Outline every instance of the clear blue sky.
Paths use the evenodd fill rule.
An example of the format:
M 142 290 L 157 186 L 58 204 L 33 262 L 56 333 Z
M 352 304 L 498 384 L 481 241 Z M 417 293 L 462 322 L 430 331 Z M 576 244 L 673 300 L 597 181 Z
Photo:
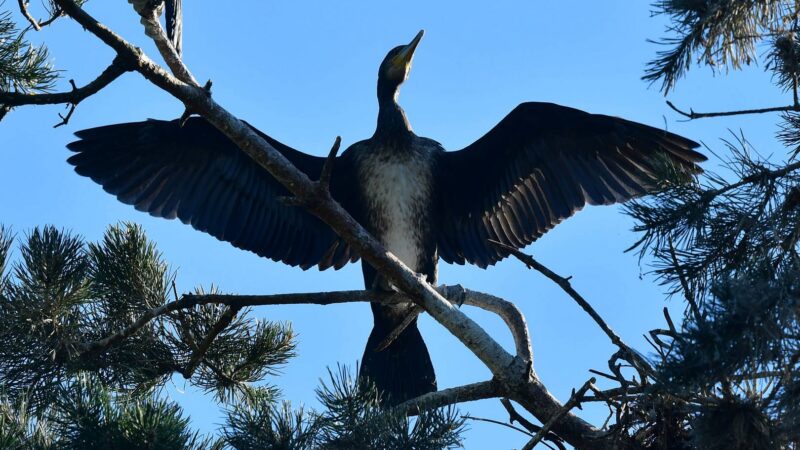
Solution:
M 645 40 L 662 36 L 665 20 L 651 17 L 648 3 L 619 0 L 603 2 L 576 1 L 438 2 L 408 0 L 404 2 L 294 1 L 185 2 L 184 58 L 198 78 L 214 80 L 213 97 L 232 112 L 292 147 L 322 156 L 338 134 L 346 145 L 372 135 L 376 118 L 375 82 L 378 65 L 389 48 L 409 41 L 420 28 L 427 30 L 399 99 L 417 133 L 440 141 L 449 150 L 459 149 L 481 136 L 521 101 L 548 101 L 626 118 L 669 129 L 724 151 L 719 138 L 741 128 L 764 155 L 784 151 L 774 140 L 776 116 L 680 122 L 657 89 L 640 80 L 645 64 L 659 48 Z M 27 107 L 11 112 L 0 125 L 0 221 L 21 233 L 43 223 L 71 229 L 91 240 L 99 239 L 107 225 L 122 220 L 140 222 L 178 272 L 179 290 L 215 283 L 228 293 L 271 293 L 362 288 L 361 271 L 357 264 L 337 272 L 301 271 L 238 250 L 176 221 L 154 219 L 116 201 L 88 179 L 77 176 L 65 162 L 72 132 L 88 127 L 153 118 L 174 119 L 182 113 L 181 104 L 133 73 L 79 106 L 68 126 L 52 129 L 63 107 Z M 683 309 L 679 299 L 666 301 L 662 290 L 632 254 L 623 252 L 637 237 L 629 231 L 634 223 L 616 207 L 588 208 L 556 228 L 526 250 L 562 275 L 572 275 L 574 285 L 628 342 L 647 353 L 642 333 L 663 325 L 661 308 Z M 552 283 L 510 259 L 486 270 L 442 264 L 439 281 L 488 292 L 515 301 L 529 320 L 537 370 L 545 384 L 563 401 L 590 376 L 588 368 L 603 369 L 613 348 L 592 321 Z M 355 362 L 360 357 L 373 320 L 365 303 L 339 306 L 263 307 L 254 312 L 258 317 L 291 322 L 298 336 L 298 357 L 285 366 L 281 376 L 268 378 L 294 403 L 315 406 L 313 390 L 330 365 Z M 707 69 L 694 69 L 670 97 L 676 104 L 701 110 L 769 106 L 790 102 L 774 90 L 760 67 L 715 78 Z M 57 68 L 78 84 L 85 84 L 113 59 L 112 52 L 68 19 L 32 37 L 47 39 Z M 489 373 L 470 352 L 428 316 L 420 321 L 442 388 L 488 379 Z M 86 5 L 91 14 L 157 57 L 126 1 L 94 1 Z M 223 416 L 215 406 L 177 378 L 166 393 L 187 407 L 196 428 L 212 432 Z M 495 425 L 470 421 L 466 449 L 521 448 L 526 437 Z M 497 399 L 462 405 L 462 412 L 502 420 L 507 418 Z M 468 310 L 500 342 L 510 347 L 510 335 L 497 318 Z M 586 407 L 582 415 L 598 425 L 605 419 L 605 408 Z

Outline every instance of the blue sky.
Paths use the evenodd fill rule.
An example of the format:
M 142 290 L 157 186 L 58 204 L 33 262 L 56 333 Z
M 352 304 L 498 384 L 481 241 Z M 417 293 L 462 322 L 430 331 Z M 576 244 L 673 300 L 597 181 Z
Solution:
M 684 122 L 664 104 L 664 96 L 639 78 L 659 47 L 645 40 L 663 36 L 665 19 L 652 16 L 647 2 L 510 1 L 506 2 L 406 2 L 294 1 L 185 2 L 184 50 L 186 62 L 199 80 L 213 79 L 215 99 L 238 116 L 292 147 L 322 156 L 339 134 L 345 146 L 373 134 L 377 111 L 375 88 L 377 67 L 388 50 L 411 39 L 419 29 L 427 30 L 399 100 L 417 134 L 438 140 L 448 149 L 456 151 L 480 137 L 521 101 L 548 101 L 643 122 L 693 138 L 724 154 L 719 138 L 741 129 L 761 154 L 783 156 L 783 149 L 774 139 L 776 116 L 742 117 Z M 178 273 L 178 288 L 183 291 L 213 283 L 230 293 L 267 293 L 352 289 L 362 287 L 360 266 L 354 265 L 337 272 L 301 271 L 241 251 L 178 222 L 152 218 L 116 201 L 91 181 L 77 176 L 65 162 L 73 131 L 104 124 L 156 118 L 171 119 L 182 114 L 181 104 L 135 74 L 129 74 L 79 106 L 68 126 L 53 129 L 60 106 L 17 109 L 0 124 L 3 164 L 0 168 L 0 222 L 22 232 L 46 223 L 68 228 L 92 240 L 100 238 L 107 225 L 122 221 L 140 222 Z M 572 275 L 574 285 L 626 341 L 647 353 L 642 333 L 663 325 L 662 307 L 667 306 L 679 316 L 681 300 L 666 301 L 664 291 L 632 253 L 622 253 L 637 237 L 629 231 L 634 223 L 616 207 L 588 208 L 562 224 L 526 250 L 562 275 Z M 544 383 L 563 401 L 590 376 L 589 368 L 603 369 L 614 348 L 589 318 L 552 283 L 510 259 L 486 270 L 442 264 L 439 281 L 492 293 L 516 302 L 529 321 L 537 370 Z M 315 406 L 313 391 L 328 367 L 341 363 L 356 365 L 373 322 L 366 304 L 328 306 L 260 307 L 253 314 L 272 320 L 291 322 L 298 335 L 298 357 L 284 367 L 280 376 L 268 378 L 294 403 Z M 668 97 L 679 105 L 705 111 L 789 104 L 790 99 L 771 87 L 769 75 L 757 66 L 741 72 L 716 75 L 695 67 Z M 71 77 L 81 86 L 93 78 L 114 58 L 111 51 L 67 19 L 31 37 L 47 40 L 56 66 L 64 71 L 63 90 Z M 488 379 L 490 373 L 467 349 L 427 316 L 420 321 L 442 388 Z M 155 58 L 156 54 L 126 2 L 91 1 L 86 9 Z M 213 431 L 223 415 L 215 405 L 177 378 L 166 393 L 187 407 L 195 426 L 204 432 Z M 495 425 L 470 421 L 465 448 L 520 448 L 526 437 Z M 508 418 L 496 399 L 463 405 L 463 413 L 503 420 Z M 468 310 L 497 340 L 511 348 L 511 337 L 498 318 Z M 586 407 L 580 414 L 598 425 L 606 418 L 605 408 Z M 719 162 L 713 158 L 705 167 L 713 170 Z

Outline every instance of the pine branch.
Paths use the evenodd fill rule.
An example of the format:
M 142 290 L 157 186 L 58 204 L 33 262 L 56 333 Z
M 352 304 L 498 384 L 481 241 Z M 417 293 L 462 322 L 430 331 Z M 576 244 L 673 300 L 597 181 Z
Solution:
M 187 379 L 191 378 L 198 365 L 204 357 L 209 348 L 214 341 L 225 328 L 229 326 L 236 315 L 241 309 L 241 307 L 228 307 L 218 321 L 217 321 L 201 343 L 197 346 L 185 368 L 182 375 Z

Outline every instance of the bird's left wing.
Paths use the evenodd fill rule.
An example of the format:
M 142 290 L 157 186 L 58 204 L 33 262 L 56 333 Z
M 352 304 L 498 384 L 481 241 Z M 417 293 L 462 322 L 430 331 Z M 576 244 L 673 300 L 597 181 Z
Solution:
M 150 120 L 142 122 L 111 125 L 76 132 L 80 139 L 67 145 L 75 153 L 68 161 L 79 174 L 89 177 L 123 202 L 158 217 L 177 218 L 195 228 L 241 248 L 286 264 L 308 268 L 317 264 L 322 270 L 329 267 L 339 268 L 359 256 L 324 223 L 301 207 L 286 205 L 279 197 L 291 195 L 272 175 L 252 160 L 224 135 L 204 119 L 193 117 L 182 127 L 175 121 Z M 313 180 L 318 178 L 325 159 L 303 153 L 286 146 L 253 128 L 257 133 Z M 351 197 L 347 191 L 346 161 L 337 158 L 331 188 L 334 199 L 346 201 Z
M 707 159 L 693 149 L 699 144 L 677 135 L 645 125 L 613 117 L 593 114 L 549 103 L 524 103 L 517 107 L 486 135 L 462 150 L 443 154 L 440 161 L 442 207 L 444 219 L 438 244 L 440 258 L 448 262 L 461 264 L 468 262 L 483 267 L 494 264 L 509 253 L 491 245 L 490 239 L 518 248 L 528 245 L 561 221 L 579 210 L 586 204 L 608 204 L 624 201 L 651 191 L 658 186 L 659 165 L 669 161 L 679 171 L 689 174 L 701 172 L 696 163 Z

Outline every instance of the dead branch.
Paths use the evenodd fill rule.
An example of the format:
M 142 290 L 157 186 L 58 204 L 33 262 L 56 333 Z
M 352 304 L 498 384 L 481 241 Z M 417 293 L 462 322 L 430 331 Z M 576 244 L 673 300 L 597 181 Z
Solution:
M 155 8 L 146 8 L 141 12 L 142 22 L 145 28 L 145 34 L 153 40 L 159 52 L 167 65 L 175 76 L 182 81 L 193 86 L 200 86 L 190 71 L 182 62 L 180 54 L 166 34 L 161 25 Z
M 515 343 L 516 355 L 532 367 L 533 356 L 529 331 L 526 320 L 521 312 L 514 303 L 492 295 L 466 289 L 459 285 L 450 286 L 442 285 L 436 288 L 443 296 L 458 306 L 465 304 L 483 309 L 496 314 L 502 318 L 511 332 Z M 402 332 L 423 310 L 418 305 L 414 305 L 413 309 L 407 313 L 404 319 L 377 347 L 378 352 L 389 346 Z
M 793 105 L 773 107 L 741 110 L 716 112 L 709 112 L 703 113 L 695 112 L 692 108 L 687 112 L 677 108 L 671 101 L 666 101 L 666 104 L 675 111 L 690 120 L 712 117 L 718 117 L 740 115 L 757 114 L 775 112 L 800 111 L 800 105 Z
M 82 353 L 102 353 L 139 330 L 156 317 L 206 304 L 218 304 L 225 305 L 234 310 L 252 306 L 313 304 L 320 305 L 328 305 L 355 302 L 378 302 L 386 304 L 408 303 L 408 297 L 402 294 L 367 290 L 342 291 L 255 295 L 204 294 L 186 294 L 177 300 L 144 312 L 141 317 L 126 328 L 103 339 L 78 345 Z M 442 285 L 437 290 L 451 301 L 481 308 L 499 315 L 510 328 L 517 347 L 517 354 L 527 362 L 532 359 L 526 321 L 521 313 L 512 303 L 487 294 L 466 289 L 460 286 L 448 286 Z
M 561 287 L 597 324 L 609 338 L 613 344 L 626 354 L 629 361 L 642 371 L 649 374 L 654 373 L 650 363 L 643 358 L 634 350 L 622 341 L 622 340 L 610 327 L 591 305 L 588 301 L 583 298 L 571 285 L 569 279 L 560 276 L 536 260 L 531 256 L 520 251 L 515 248 L 496 241 L 489 240 L 492 244 L 501 248 L 509 252 L 529 268 L 538 271 Z
M 532 450 L 547 434 L 560 417 L 567 413 L 570 409 L 580 406 L 580 400 L 596 381 L 596 378 L 591 378 L 579 389 L 573 392 L 569 400 L 565 403 L 560 412 L 554 415 L 542 427 L 536 434 L 521 450 Z
M 479 382 L 429 393 L 409 400 L 395 407 L 396 410 L 404 413 L 410 416 L 416 415 L 423 411 L 460 403 L 498 397 L 502 394 L 502 386 L 493 380 Z
M 28 7 L 26 0 L 18 0 L 19 8 L 21 13 L 36 31 L 40 31 L 41 27 L 37 20 L 33 18 L 29 12 Z
M 98 77 L 86 85 L 78 88 L 71 79 L 72 90 L 68 92 L 35 94 L 29 94 L 14 92 L 0 92 L 0 104 L 10 107 L 26 105 L 37 105 L 58 104 L 67 103 L 72 105 L 76 105 L 88 97 L 95 94 L 107 86 L 125 73 L 133 69 L 125 64 L 121 58 L 117 57 L 112 62 Z
M 518 423 L 522 426 L 529 432 L 531 437 L 542 430 L 542 427 L 532 423 L 517 412 L 510 400 L 506 398 L 501 398 L 501 403 L 509 414 L 509 423 L 513 425 L 514 421 Z M 550 441 L 561 450 L 566 450 L 563 444 L 563 439 L 552 433 L 547 433 L 543 439 Z
M 532 434 L 521 428 L 512 425 L 507 423 L 492 419 L 484 418 L 468 415 L 463 415 L 462 418 L 470 420 L 481 421 L 494 424 L 503 426 L 514 430 L 529 436 L 533 436 Z
M 446 298 L 458 305 L 464 304 L 480 308 L 498 315 L 505 323 L 511 332 L 515 343 L 516 355 L 522 359 L 527 365 L 531 366 L 533 361 L 533 355 L 529 331 L 525 317 L 514 303 L 486 293 L 466 289 L 460 285 L 448 286 L 442 285 L 438 289 Z

